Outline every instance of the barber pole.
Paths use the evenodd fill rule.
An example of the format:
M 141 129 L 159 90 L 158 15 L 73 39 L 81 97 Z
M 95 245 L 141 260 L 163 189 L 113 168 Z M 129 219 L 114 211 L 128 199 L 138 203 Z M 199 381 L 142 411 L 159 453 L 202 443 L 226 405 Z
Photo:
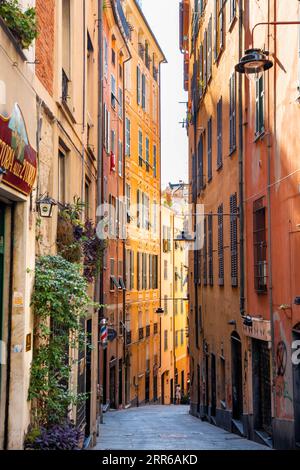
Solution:
M 102 321 L 101 319 L 100 334 L 100 341 L 101 345 L 104 349 L 107 347 L 108 341 L 108 334 L 107 321 L 108 320 L 104 319 Z

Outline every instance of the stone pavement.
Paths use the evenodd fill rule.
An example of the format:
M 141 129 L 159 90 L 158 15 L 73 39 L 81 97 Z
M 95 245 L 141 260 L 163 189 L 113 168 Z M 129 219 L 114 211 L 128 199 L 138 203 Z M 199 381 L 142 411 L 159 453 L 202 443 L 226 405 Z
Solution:
M 190 415 L 188 406 L 173 406 L 151 405 L 119 411 L 110 411 L 104 415 L 104 423 L 100 428 L 100 435 L 95 450 L 269 450 L 268 448 L 260 445 L 202 421 Z

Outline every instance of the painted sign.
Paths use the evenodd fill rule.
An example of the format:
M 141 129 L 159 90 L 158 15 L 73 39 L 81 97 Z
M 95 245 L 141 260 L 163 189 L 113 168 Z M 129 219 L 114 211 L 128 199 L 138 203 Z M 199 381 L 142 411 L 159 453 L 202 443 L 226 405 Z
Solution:
M 270 321 L 262 320 L 254 318 L 252 318 L 253 322 L 253 323 L 252 327 L 247 326 L 243 325 L 243 330 L 245 335 L 253 338 L 256 339 L 269 342 L 270 340 L 271 342 L 271 328 Z
M 11 116 L 7 118 L 0 115 L 0 168 L 4 169 L 5 173 L 3 176 L 2 183 L 13 188 L 19 192 L 27 196 L 31 193 L 36 178 L 37 170 L 37 158 L 35 150 L 31 147 L 28 138 L 25 122 L 19 106 L 15 103 Z

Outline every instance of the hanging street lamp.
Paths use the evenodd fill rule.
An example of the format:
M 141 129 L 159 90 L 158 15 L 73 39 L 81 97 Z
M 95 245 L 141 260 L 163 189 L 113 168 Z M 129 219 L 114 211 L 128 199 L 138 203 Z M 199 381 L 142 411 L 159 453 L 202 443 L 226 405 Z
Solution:
M 235 66 L 235 70 L 239 73 L 244 73 L 248 79 L 252 80 L 257 81 L 262 77 L 263 73 L 273 67 L 273 62 L 266 57 L 270 54 L 266 51 L 263 51 L 259 49 L 249 49 L 245 51 L 245 55 L 241 58 L 239 63 Z

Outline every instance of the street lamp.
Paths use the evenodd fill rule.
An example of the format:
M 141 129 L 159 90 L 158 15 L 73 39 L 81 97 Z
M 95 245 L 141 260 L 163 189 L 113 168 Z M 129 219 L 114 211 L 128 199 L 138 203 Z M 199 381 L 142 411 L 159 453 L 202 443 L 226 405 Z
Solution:
M 241 58 L 239 63 L 235 66 L 235 70 L 239 73 L 244 73 L 248 79 L 252 80 L 257 81 L 262 77 L 263 73 L 273 67 L 273 62 L 267 58 L 268 52 L 252 48 L 254 49 L 249 49 L 245 51 L 245 55 Z
M 40 217 L 47 218 L 51 218 L 52 216 L 53 207 L 57 204 L 56 203 L 53 199 L 48 196 L 50 195 L 45 195 L 47 196 L 42 196 L 37 202 L 38 209 L 39 211 Z

